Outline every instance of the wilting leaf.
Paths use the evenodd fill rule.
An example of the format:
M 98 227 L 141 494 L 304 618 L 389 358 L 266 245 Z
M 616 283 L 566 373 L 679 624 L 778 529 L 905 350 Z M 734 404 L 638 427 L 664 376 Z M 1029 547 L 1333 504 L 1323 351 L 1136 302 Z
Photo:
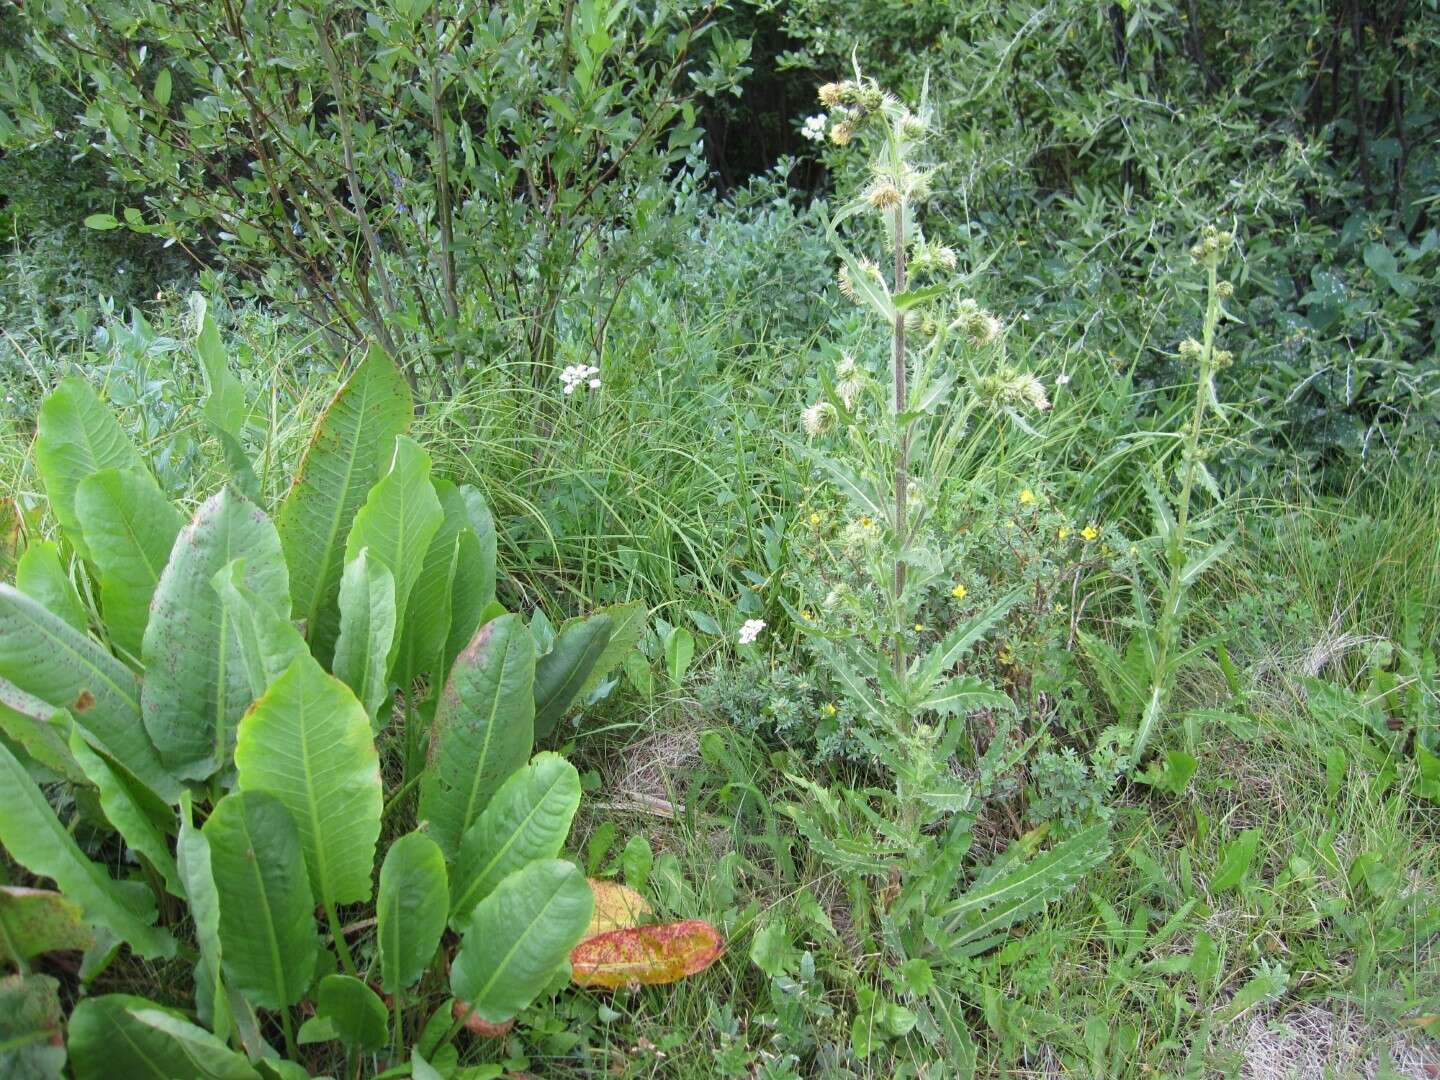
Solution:
M 7 886 L 0 886 L 0 964 L 10 964 L 52 951 L 87 949 L 94 943 L 94 934 L 85 924 L 80 906 L 56 891 Z
M 290 571 L 295 617 L 307 626 L 307 636 L 316 659 L 328 665 L 339 628 L 338 594 L 349 530 L 366 496 L 390 461 L 396 437 L 408 428 L 413 412 L 409 388 L 393 361 L 375 346 L 340 390 L 317 425 L 290 490 L 278 514 L 277 527 Z
M 615 930 L 633 928 L 653 912 L 643 895 L 618 882 L 590 878 L 589 882 L 595 902 L 594 914 L 584 936 L 588 938 Z
M 0 1075 L 10 1080 L 59 1080 L 67 1057 L 62 1034 L 62 1013 L 58 995 L 59 981 L 47 975 L 15 975 L 0 978 Z
M 514 1026 L 515 1022 L 513 1018 L 497 1023 L 485 1020 L 476 1013 L 469 1002 L 453 998 L 451 1014 L 457 1020 L 463 1019 L 466 1030 L 477 1036 L 487 1038 L 498 1038 L 508 1033 Z
M 725 945 L 717 931 L 702 919 L 616 930 L 585 939 L 571 953 L 572 979 L 577 985 L 616 988 L 633 984 L 652 985 L 671 983 L 704 970 L 722 954 Z

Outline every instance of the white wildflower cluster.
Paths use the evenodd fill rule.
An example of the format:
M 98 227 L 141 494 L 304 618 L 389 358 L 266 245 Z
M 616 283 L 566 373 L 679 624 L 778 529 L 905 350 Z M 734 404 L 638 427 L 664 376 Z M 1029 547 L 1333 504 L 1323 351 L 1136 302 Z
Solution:
M 583 364 L 567 365 L 561 373 L 561 379 L 563 386 L 563 394 L 569 396 L 579 387 L 587 387 L 592 390 L 600 388 L 602 384 L 599 376 L 600 372 L 597 367 Z
M 825 140 L 828 121 L 827 114 L 820 113 L 807 117 L 804 122 L 801 133 L 804 138 L 816 142 L 821 142 Z
M 738 644 L 747 645 L 753 643 L 766 626 L 765 621 L 761 619 L 750 619 L 743 623 L 738 634 Z

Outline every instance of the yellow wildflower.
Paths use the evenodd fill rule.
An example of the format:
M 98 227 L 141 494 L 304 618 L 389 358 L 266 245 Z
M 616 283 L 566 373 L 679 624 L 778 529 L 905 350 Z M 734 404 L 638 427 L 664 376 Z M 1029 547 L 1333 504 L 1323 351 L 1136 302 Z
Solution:
M 1069 536 L 1071 531 L 1069 527 L 1063 526 L 1058 529 L 1057 536 L 1059 541 L 1065 541 Z
M 874 521 L 867 515 L 862 515 L 859 519 L 859 523 L 862 528 L 868 529 L 872 527 Z
M 827 717 L 833 717 L 837 712 L 836 706 L 832 703 L 826 702 L 821 709 L 822 713 Z
M 964 584 L 956 584 L 951 591 L 951 596 L 958 600 L 963 600 L 968 592 Z
M 813 621 L 813 615 L 809 609 L 803 609 L 801 613 L 802 620 L 808 622 Z
M 1097 529 L 1091 524 L 1087 524 L 1080 534 L 1086 542 L 1091 542 L 1095 540 L 1099 534 Z
M 923 624 L 917 623 L 913 625 L 914 632 L 923 632 L 924 628 Z
M 813 526 L 819 525 L 821 521 L 821 516 L 816 512 L 812 512 L 809 518 L 809 523 Z
M 1032 505 L 1036 503 L 1036 497 L 1030 488 L 1026 488 L 1021 491 L 1019 497 L 1019 501 L 1021 505 Z

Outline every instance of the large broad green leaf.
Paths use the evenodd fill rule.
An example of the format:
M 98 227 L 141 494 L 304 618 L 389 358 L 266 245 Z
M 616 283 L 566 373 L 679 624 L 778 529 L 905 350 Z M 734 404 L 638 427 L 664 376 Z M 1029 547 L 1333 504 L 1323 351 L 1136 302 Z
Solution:
M 485 624 L 457 659 L 438 701 L 430 739 L 428 768 L 421 786 L 420 817 L 429 821 L 430 833 L 450 859 L 458 851 L 460 839 L 478 817 L 489 800 L 508 777 L 528 761 L 534 742 L 534 644 L 529 629 L 512 613 Z
M 537 739 L 546 738 L 572 705 L 608 645 L 614 623 L 608 614 L 596 613 L 586 618 L 567 620 L 558 631 L 551 650 L 537 660 L 535 676 L 535 734 Z
M 332 664 L 333 674 L 348 685 L 362 704 L 376 731 L 381 727 L 379 710 L 389 695 L 388 662 L 396 628 L 395 584 L 393 575 L 381 560 L 369 558 L 368 549 L 362 549 L 346 565 L 340 585 L 340 628 Z
M 144 469 L 145 463 L 115 418 L 83 378 L 71 376 L 64 379 L 46 398 L 39 409 L 35 461 L 52 510 L 72 546 L 83 556 L 88 557 L 89 553 L 76 507 L 76 490 L 82 480 L 96 472 L 107 468 Z
M 506 877 L 473 911 L 451 969 L 451 989 L 457 998 L 470 1003 L 476 1016 L 493 1023 L 507 1020 L 530 1005 L 567 961 L 571 950 L 582 938 L 593 912 L 593 894 L 583 874 L 572 864 L 559 860 L 542 860 Z
M 0 1075 L 9 1080 L 60 1080 L 66 1060 L 66 1052 L 62 1041 L 63 1015 L 58 995 L 59 981 L 47 975 L 14 975 L 0 978 Z
M 0 678 L 0 732 L 23 750 L 35 762 L 75 783 L 84 784 L 88 780 L 69 752 L 68 735 L 73 722 L 68 710 L 57 708 L 21 690 L 7 680 Z
M 473 637 L 483 620 L 483 614 L 495 601 L 497 535 L 492 515 L 482 495 L 472 487 L 463 484 L 458 490 L 470 528 L 460 530 L 455 575 L 451 590 L 451 615 L 442 671 L 447 673 L 455 658 Z M 447 516 L 453 508 L 446 503 Z M 443 675 L 435 675 L 437 682 L 443 680 Z
M 177 943 L 168 933 L 151 925 L 155 914 L 153 902 L 147 891 L 148 908 L 141 909 L 104 870 L 85 856 L 18 760 L 0 743 L 0 841 L 12 859 L 36 875 L 54 880 L 66 896 L 80 904 L 89 923 L 104 927 L 143 956 L 152 958 L 173 956 Z
M 339 628 L 337 598 L 349 533 L 356 514 L 391 459 L 395 438 L 409 428 L 413 410 L 408 386 L 393 361 L 375 346 L 340 390 L 320 420 L 278 516 L 278 528 L 291 575 L 295 617 L 304 623 L 313 654 L 328 665 Z
M 601 683 L 603 679 L 618 667 L 636 646 L 645 631 L 648 608 L 642 600 L 606 606 L 595 614 L 606 614 L 611 619 L 611 632 L 605 648 L 599 656 L 575 698 L 582 701 Z
M 450 658 L 445 655 L 453 618 L 453 593 L 461 558 L 460 536 L 473 534 L 465 501 L 454 484 L 442 479 L 434 479 L 432 483 L 442 509 L 443 517 L 429 544 L 422 569 L 410 593 L 403 622 L 403 636 L 396 649 L 394 675 L 398 685 L 407 686 L 420 676 L 434 673 L 434 678 L 443 679 L 443 668 Z
M 69 709 L 109 754 L 164 799 L 171 801 L 178 797 L 179 783 L 162 765 L 140 719 L 141 684 L 132 671 L 93 641 L 9 585 L 0 584 L 0 676 L 23 692 L 57 708 Z
M 58 546 L 50 541 L 40 540 L 31 542 L 18 562 L 15 583 L 19 590 L 34 599 L 77 631 L 83 633 L 87 630 L 88 619 L 74 586 L 61 564 Z
M 452 920 L 463 924 L 478 902 L 491 893 L 507 875 L 536 860 L 556 858 L 562 849 L 581 799 L 581 785 L 576 769 L 557 753 L 539 753 L 528 766 L 512 775 L 494 796 L 474 825 L 465 833 L 456 862 Z
M 231 1018 L 222 977 L 222 950 L 219 937 L 220 901 L 213 874 L 210 844 L 204 834 L 193 826 L 189 792 L 181 796 L 180 824 L 176 847 L 176 864 L 193 923 L 200 956 L 195 969 L 196 1012 L 219 1038 L 227 1039 L 231 1028 Z
M 292 1005 L 304 995 L 314 975 L 318 950 L 313 913 L 315 904 L 304 863 L 299 832 L 285 804 L 265 791 L 237 791 L 221 799 L 201 830 L 209 844 L 213 879 L 220 899 L 218 933 L 224 977 L 256 1007 L 277 1009 Z
M 203 779 L 228 767 L 239 719 L 254 699 L 233 626 L 212 579 L 234 559 L 245 558 L 244 585 L 285 617 L 289 612 L 288 577 L 275 527 L 263 512 L 227 487 L 204 503 L 194 518 L 180 533 L 157 586 L 142 649 L 146 672 L 142 696 L 143 721 L 164 763 L 182 778 Z
M 347 542 L 346 561 L 353 560 L 361 550 L 368 548 L 370 557 L 384 564 L 394 576 L 395 603 L 399 621 L 396 640 L 391 646 L 390 665 L 393 671 L 406 633 L 403 613 L 407 612 L 410 594 L 422 572 L 431 541 L 444 521 L 444 513 L 429 475 L 430 457 L 412 440 L 400 435 L 395 441 L 395 453 L 389 469 L 370 491 L 364 505 L 357 514 Z M 438 614 L 426 611 L 423 616 L 428 620 Z
M 76 1006 L 69 1023 L 68 1048 L 76 1080 L 110 1080 L 121 1077 L 127 1080 L 172 1080 L 181 1077 L 209 1080 L 258 1080 L 258 1073 L 242 1056 L 229 1049 L 213 1035 L 187 1021 L 182 1016 L 143 998 L 118 993 L 85 999 Z
M 80 906 L 59 892 L 13 886 L 0 886 L 0 965 L 15 965 L 47 952 L 88 949 L 94 942 L 94 934 L 85 923 Z
M 323 904 L 343 904 L 368 900 L 383 800 L 379 763 L 368 716 L 347 686 L 326 672 L 309 655 L 302 655 L 275 681 L 242 721 L 235 756 L 240 791 L 266 791 L 279 799 L 295 819 L 313 892 Z
M 352 1050 L 361 1052 L 372 1051 L 384 1045 L 387 1039 L 388 1015 L 385 1005 L 372 989 L 359 978 L 341 974 L 330 974 L 321 979 L 315 998 L 315 1015 L 300 1028 L 297 1041 L 301 1044 L 337 1040 Z
M 69 746 L 72 755 L 98 793 L 101 807 L 106 819 L 117 831 L 130 849 L 145 857 L 163 879 L 168 890 L 177 897 L 184 897 L 166 829 L 173 826 L 173 816 L 166 805 L 111 760 L 90 746 L 81 727 L 75 724 L 70 735 Z
M 383 991 L 393 994 L 412 985 L 425 970 L 433 957 L 444 929 L 449 908 L 449 891 L 443 852 L 425 833 L 413 832 L 392 844 L 381 868 L 377 904 L 377 936 Z
M 89 552 L 100 582 L 102 613 L 113 643 L 132 655 L 139 656 L 149 615 L 150 602 L 183 523 L 183 516 L 170 504 L 147 469 L 106 469 L 84 478 L 76 490 L 75 503 Z
M 281 675 L 299 655 L 308 655 L 308 649 L 301 635 L 292 623 L 252 590 L 245 582 L 245 559 L 235 559 L 212 578 L 212 586 L 220 598 L 229 624 L 232 628 L 251 694 L 257 700 L 275 679 Z

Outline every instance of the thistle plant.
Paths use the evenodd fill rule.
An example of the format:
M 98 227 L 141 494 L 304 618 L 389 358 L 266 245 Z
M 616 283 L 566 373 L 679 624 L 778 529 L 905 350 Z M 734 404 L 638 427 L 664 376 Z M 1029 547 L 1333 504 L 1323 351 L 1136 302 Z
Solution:
M 1191 555 L 1192 501 L 1197 480 L 1218 495 L 1218 490 L 1205 465 L 1206 448 L 1202 444 L 1206 415 L 1225 416 L 1214 385 L 1215 373 L 1232 363 L 1232 353 L 1217 347 L 1216 340 L 1222 318 L 1226 315 L 1222 302 L 1233 295 L 1233 283 L 1218 277 L 1221 260 L 1233 245 L 1233 234 L 1209 226 L 1190 252 L 1192 259 L 1204 266 L 1207 276 L 1207 301 L 1201 341 L 1189 337 L 1179 346 L 1179 356 L 1196 364 L 1198 369 L 1189 421 L 1184 430 L 1178 493 L 1162 491 L 1157 483 L 1148 486 L 1164 551 L 1164 568 L 1147 563 L 1147 568 L 1161 585 L 1159 614 L 1145 640 L 1149 672 L 1147 692 L 1131 752 L 1132 768 L 1141 761 L 1164 710 L 1166 697 L 1181 664 L 1193 654 L 1179 652 L 1184 605 L 1190 586 L 1229 548 L 1230 539 L 1221 539 Z M 1136 591 L 1137 609 L 1144 611 L 1141 595 Z
M 831 142 L 870 150 L 868 178 L 826 225 L 840 260 L 839 289 L 883 320 L 889 343 L 885 366 L 846 352 L 821 378 L 822 394 L 803 413 L 808 458 L 850 504 L 851 518 L 837 533 L 848 563 L 864 569 L 823 595 L 802 583 L 802 606 L 789 611 L 813 652 L 825 662 L 858 721 L 854 736 L 894 779 L 893 791 L 828 789 L 794 777 L 804 802 L 783 807 L 817 854 L 847 883 L 859 924 L 874 916 L 886 954 L 900 963 L 932 965 L 939 979 L 921 1006 L 935 1017 L 956 1015 L 951 995 L 961 979 L 952 962 L 992 947 L 1009 927 L 1065 891 L 1108 851 L 1107 825 L 1094 825 L 1039 855 L 1018 844 L 971 878 L 964 870 L 973 821 L 984 801 L 1029 749 L 1013 735 L 1011 697 L 963 670 L 965 655 L 1020 600 L 1023 585 L 967 588 L 947 560 L 932 519 L 960 437 L 973 413 L 1021 423 L 1050 404 L 1037 378 L 1004 364 L 1002 323 L 964 291 L 954 251 L 925 237 L 920 219 L 934 170 L 923 160 L 929 109 L 908 107 L 855 69 L 854 79 L 822 86 L 823 123 L 811 117 L 806 131 L 825 130 Z M 930 1022 L 921 1026 L 952 1055 L 969 1036 Z M 975 713 L 985 714 L 970 742 L 977 755 L 963 771 L 957 759 Z M 874 237 L 878 258 L 861 257 L 850 245 Z M 948 626 L 928 627 L 924 613 L 945 610 Z M 824 523 L 818 508 L 809 515 L 812 528 Z

